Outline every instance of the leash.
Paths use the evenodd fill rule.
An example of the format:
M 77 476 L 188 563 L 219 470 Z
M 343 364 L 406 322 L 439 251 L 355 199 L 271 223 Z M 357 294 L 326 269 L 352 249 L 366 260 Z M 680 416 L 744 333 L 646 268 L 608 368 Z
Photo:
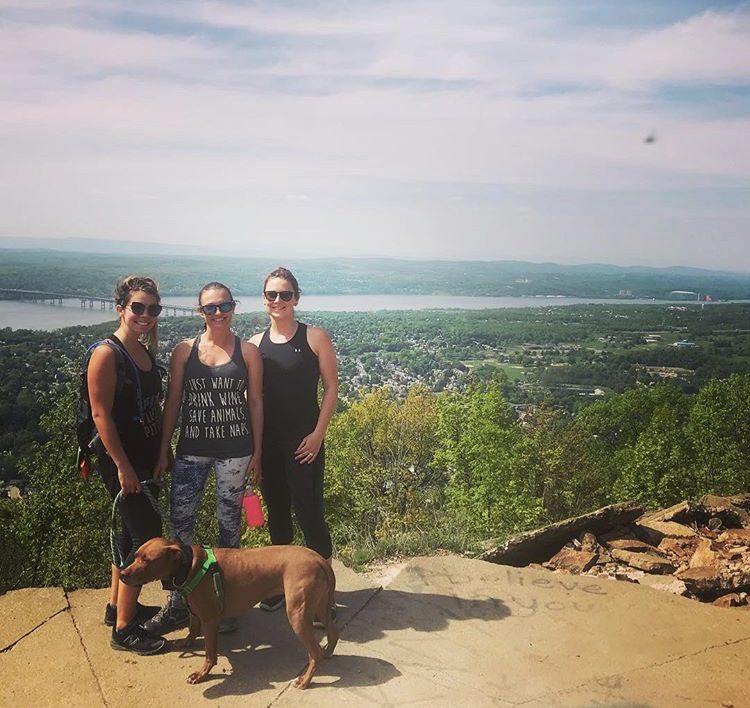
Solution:
M 118 546 L 116 537 L 117 531 L 117 512 L 123 497 L 122 489 L 120 490 L 113 501 L 111 514 L 110 541 L 113 564 L 119 568 L 123 568 L 123 560 L 122 555 Z M 165 520 L 157 501 L 150 488 L 151 484 L 158 485 L 155 479 L 140 480 L 141 488 L 141 493 L 145 494 L 151 505 L 161 520 L 162 526 L 166 525 L 168 531 L 171 536 L 171 530 L 168 521 Z

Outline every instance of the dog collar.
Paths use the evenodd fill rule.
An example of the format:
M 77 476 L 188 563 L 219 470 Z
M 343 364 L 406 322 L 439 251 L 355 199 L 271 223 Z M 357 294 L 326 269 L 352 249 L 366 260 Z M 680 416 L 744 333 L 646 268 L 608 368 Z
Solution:
M 193 577 L 179 590 L 182 596 L 185 600 L 195 589 L 203 579 L 206 574 L 210 572 L 212 576 L 214 590 L 220 609 L 223 609 L 223 588 L 221 578 L 220 569 L 212 548 L 204 546 L 206 557 L 203 563 Z

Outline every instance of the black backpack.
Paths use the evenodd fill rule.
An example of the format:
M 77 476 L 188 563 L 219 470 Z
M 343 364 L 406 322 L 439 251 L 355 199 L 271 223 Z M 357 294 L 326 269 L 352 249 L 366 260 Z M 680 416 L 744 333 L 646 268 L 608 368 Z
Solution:
M 120 393 L 125 383 L 126 375 L 126 359 L 134 370 L 137 392 L 137 400 L 139 417 L 143 409 L 140 379 L 137 367 L 128 353 L 123 347 L 113 340 L 109 339 L 103 339 L 92 344 L 87 350 L 84 356 L 82 367 L 78 401 L 76 409 L 76 434 L 78 445 L 77 461 L 76 465 L 83 479 L 87 479 L 91 469 L 90 458 L 92 454 L 101 455 L 106 453 L 93 419 L 88 392 L 87 371 L 92 353 L 100 345 L 110 346 L 116 354 L 116 370 L 117 374 L 116 395 Z

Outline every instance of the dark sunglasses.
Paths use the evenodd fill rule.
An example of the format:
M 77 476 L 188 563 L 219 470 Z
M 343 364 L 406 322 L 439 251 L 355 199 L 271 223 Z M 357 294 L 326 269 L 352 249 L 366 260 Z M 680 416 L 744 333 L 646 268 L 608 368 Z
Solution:
M 127 305 L 136 316 L 140 316 L 147 312 L 150 317 L 156 318 L 161 314 L 163 307 L 159 304 L 151 304 L 147 306 L 143 303 L 135 301 L 137 302 L 132 302 Z
M 205 314 L 210 316 L 215 314 L 218 311 L 225 314 L 231 312 L 234 308 L 237 302 L 233 301 L 227 301 L 217 304 L 210 304 L 199 306 L 199 310 Z
M 263 292 L 265 297 L 269 302 L 273 302 L 279 297 L 282 301 L 287 302 L 291 301 L 295 295 L 294 291 L 283 291 L 267 290 Z

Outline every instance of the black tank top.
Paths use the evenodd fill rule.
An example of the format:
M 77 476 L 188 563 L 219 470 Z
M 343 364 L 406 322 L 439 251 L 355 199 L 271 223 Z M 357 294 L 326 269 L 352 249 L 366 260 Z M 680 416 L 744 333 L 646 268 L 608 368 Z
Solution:
M 317 393 L 320 374 L 318 358 L 309 346 L 307 339 L 307 326 L 303 323 L 298 323 L 297 331 L 288 342 L 278 344 L 271 341 L 269 328 L 263 334 L 259 348 L 263 364 L 264 437 L 271 441 L 291 443 L 295 445 L 315 428 L 320 413 Z
M 182 408 L 182 423 L 176 454 L 224 458 L 237 458 L 251 455 L 253 448 L 246 395 L 247 387 L 247 368 L 242 355 L 240 338 L 235 336 L 234 349 L 229 362 L 216 366 L 209 366 L 201 362 L 198 355 L 199 335 L 194 342 L 185 369 Z
M 161 376 L 154 357 L 147 351 L 152 367 L 147 371 L 141 370 L 129 356 L 125 356 L 123 384 L 115 394 L 112 410 L 112 415 L 124 451 L 137 473 L 150 472 L 158 459 L 161 433 L 161 410 L 162 388 Z M 124 344 L 113 334 L 108 337 L 119 345 L 126 352 Z M 140 385 L 140 405 L 138 390 Z

